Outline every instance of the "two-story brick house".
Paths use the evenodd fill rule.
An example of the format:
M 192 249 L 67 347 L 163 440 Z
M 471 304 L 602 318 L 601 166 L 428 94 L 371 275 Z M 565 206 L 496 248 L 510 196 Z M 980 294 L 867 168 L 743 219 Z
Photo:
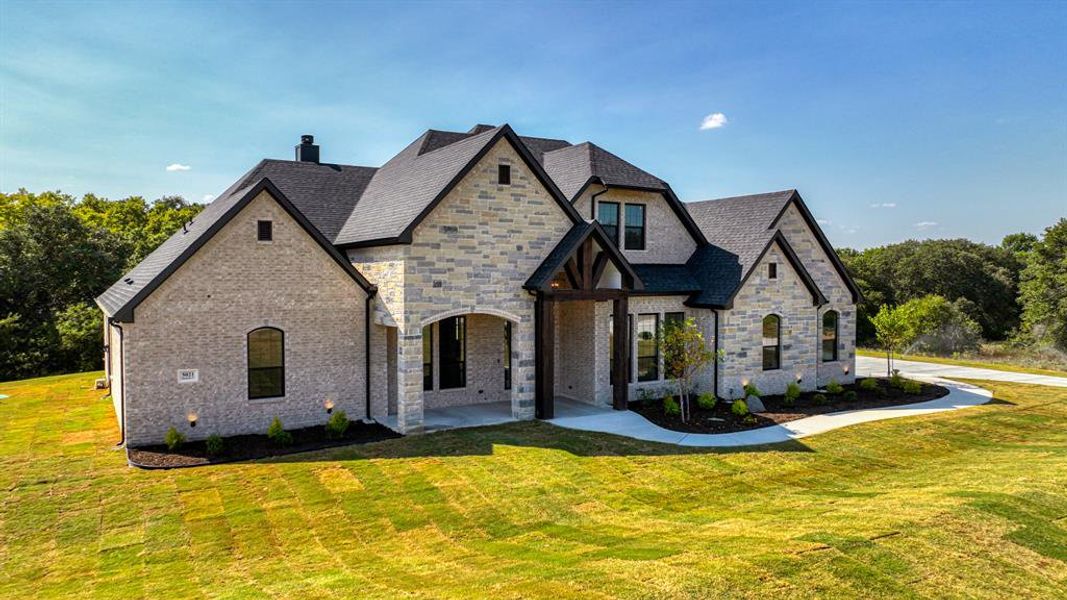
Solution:
M 795 380 L 808 390 L 833 379 L 852 381 L 857 290 L 796 190 L 683 204 L 665 182 L 593 144 L 518 136 L 509 126 L 478 126 L 465 133 L 429 130 L 379 168 L 322 163 L 309 135 L 296 148 L 296 161 L 263 160 L 97 300 L 105 314 L 106 370 L 124 438 L 133 445 L 159 441 L 169 427 L 197 421 L 191 437 L 264 431 L 275 415 L 291 428 L 322 423 L 326 404 L 342 409 L 352 418 L 387 419 L 405 433 L 422 430 L 424 411 L 481 403 L 509 403 L 514 419 L 552 418 L 557 398 L 623 409 L 641 390 L 663 391 L 667 382 L 654 333 L 671 319 L 694 318 L 710 345 L 723 351 L 724 359 L 701 374 L 699 389 L 735 398 L 747 379 L 773 394 Z

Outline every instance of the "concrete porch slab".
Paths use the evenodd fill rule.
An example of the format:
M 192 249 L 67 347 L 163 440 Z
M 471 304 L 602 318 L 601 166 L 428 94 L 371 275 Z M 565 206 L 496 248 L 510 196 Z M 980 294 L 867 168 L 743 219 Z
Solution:
M 453 429 L 494 425 L 514 421 L 510 401 L 466 405 L 424 410 L 424 433 Z M 555 398 L 555 414 L 559 417 L 579 418 L 614 412 L 609 407 L 602 407 L 565 398 Z M 397 414 L 376 419 L 382 424 L 399 433 Z

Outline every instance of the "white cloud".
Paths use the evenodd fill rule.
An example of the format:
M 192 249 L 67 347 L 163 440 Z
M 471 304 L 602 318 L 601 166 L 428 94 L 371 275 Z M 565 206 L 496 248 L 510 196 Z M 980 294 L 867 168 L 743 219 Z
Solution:
M 173 163 L 165 167 L 165 170 L 169 172 L 186 171 L 190 170 L 191 166 L 178 163 Z
M 886 202 L 884 203 L 878 203 L 870 204 L 871 208 L 895 208 L 898 204 L 891 202 Z
M 202 197 L 202 203 L 208 203 L 212 201 L 216 198 L 216 196 L 211 194 L 207 194 Z
M 939 224 L 937 222 L 929 221 L 923 221 L 915 223 L 915 227 L 920 229 L 924 229 L 936 226 Z
M 727 118 L 722 112 L 718 112 L 707 115 L 703 120 L 699 128 L 701 130 L 707 130 L 720 128 L 724 126 L 729 122 Z
M 827 219 L 817 219 L 817 223 L 824 226 L 833 224 L 832 223 L 832 221 Z

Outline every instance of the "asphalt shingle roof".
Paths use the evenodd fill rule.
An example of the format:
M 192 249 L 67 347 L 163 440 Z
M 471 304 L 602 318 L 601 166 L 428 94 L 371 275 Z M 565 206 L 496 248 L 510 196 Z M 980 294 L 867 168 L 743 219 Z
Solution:
M 573 200 L 591 178 L 596 178 L 606 185 L 612 186 L 635 187 L 654 190 L 666 191 L 670 188 L 665 182 L 611 153 L 589 142 L 585 142 L 580 144 L 546 152 L 543 157 L 544 168 L 567 197 Z

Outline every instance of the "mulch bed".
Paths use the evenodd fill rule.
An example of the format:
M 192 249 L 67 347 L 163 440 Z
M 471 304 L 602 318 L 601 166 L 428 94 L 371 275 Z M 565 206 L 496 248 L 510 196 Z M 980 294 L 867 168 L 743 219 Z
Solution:
M 380 441 L 402 437 L 402 435 L 378 423 L 365 423 L 358 421 L 351 421 L 344 436 L 340 438 L 326 438 L 325 426 L 318 426 L 289 430 L 293 437 L 293 443 L 285 447 L 278 447 L 263 434 L 240 435 L 223 438 L 223 450 L 220 455 L 208 457 L 204 440 L 187 442 L 175 451 L 171 451 L 163 444 L 126 449 L 130 465 L 148 469 L 164 469 L 197 466 L 273 457 L 334 447 Z
M 761 398 L 767 411 L 751 414 L 749 419 L 735 415 L 732 411 L 730 402 L 720 400 L 711 411 L 699 408 L 695 398 L 690 403 L 691 409 L 689 422 L 682 423 L 680 416 L 664 414 L 662 399 L 630 401 L 629 408 L 659 426 L 675 431 L 693 433 L 727 433 L 750 430 L 796 420 L 814 415 L 851 410 L 879 408 L 927 401 L 943 397 L 949 393 L 949 389 L 938 385 L 922 383 L 922 393 L 910 395 L 895 387 L 890 386 L 885 378 L 874 378 L 878 383 L 878 389 L 874 391 L 863 390 L 858 384 L 843 386 L 845 391 L 852 390 L 856 392 L 856 401 L 845 401 L 843 392 L 838 395 L 831 395 L 824 392 L 804 392 L 792 407 L 785 406 L 783 395 L 765 396 Z M 826 398 L 827 404 L 818 404 L 813 400 L 817 393 L 822 393 Z

